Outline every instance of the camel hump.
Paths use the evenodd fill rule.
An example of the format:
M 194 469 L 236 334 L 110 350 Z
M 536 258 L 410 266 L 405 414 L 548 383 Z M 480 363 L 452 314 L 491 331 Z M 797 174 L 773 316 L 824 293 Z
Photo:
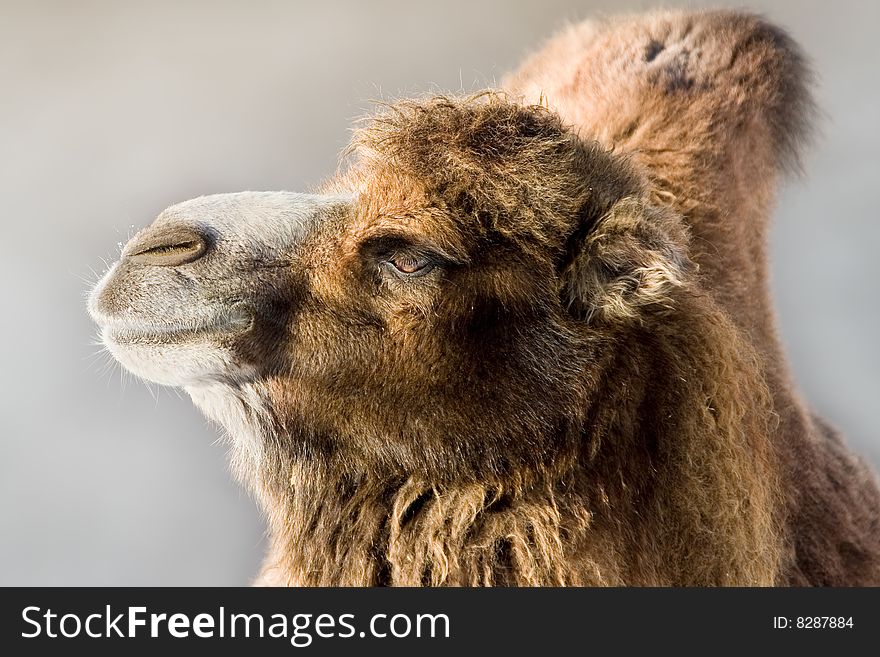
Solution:
M 636 153 L 673 152 L 697 168 L 718 168 L 718 159 L 727 156 L 737 141 L 753 141 L 754 132 L 762 136 L 762 165 L 782 168 L 796 166 L 814 114 L 810 91 L 811 72 L 797 44 L 780 28 L 752 14 L 730 11 L 689 12 L 667 11 L 634 17 L 619 17 L 600 22 L 588 21 L 569 26 L 527 59 L 519 69 L 504 80 L 503 87 L 531 102 L 542 101 L 555 110 L 584 137 Z

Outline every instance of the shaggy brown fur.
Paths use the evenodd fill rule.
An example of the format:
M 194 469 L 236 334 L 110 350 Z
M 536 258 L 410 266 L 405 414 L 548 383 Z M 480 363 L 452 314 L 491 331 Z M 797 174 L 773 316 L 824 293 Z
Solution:
M 507 83 L 510 89 L 543 96 L 582 137 L 543 107 L 514 104 L 497 95 L 396 104 L 356 135 L 353 167 L 330 187 L 359 193 L 353 212 L 321 230 L 306 249 L 313 301 L 304 305 L 291 351 L 315 354 L 310 371 L 270 386 L 276 416 L 296 420 L 273 435 L 309 434 L 278 453 L 273 472 L 275 546 L 263 576 L 269 581 L 305 584 L 857 584 L 878 583 L 878 497 L 872 478 L 825 428 L 818 430 L 793 393 L 775 335 L 766 286 L 765 223 L 779 169 L 793 158 L 809 112 L 802 60 L 786 35 L 750 16 L 724 14 L 664 15 L 600 26 L 578 26 L 552 42 Z M 419 279 L 383 273 L 381 264 L 401 255 L 432 263 Z
M 692 276 L 685 225 L 677 215 L 650 202 L 650 189 L 626 161 L 574 136 L 554 114 L 538 106 L 523 107 L 490 94 L 471 99 L 399 103 L 356 136 L 354 166 L 337 185 L 359 191 L 353 212 L 314 236 L 304 249 L 313 298 L 299 309 L 299 332 L 289 351 L 313 354 L 310 365 L 296 364 L 296 375 L 270 388 L 276 416 L 295 419 L 292 426 L 270 428 L 273 435 L 296 436 L 300 453 L 279 453 L 272 483 L 276 545 L 266 575 L 297 584 L 773 584 L 783 555 L 775 459 L 768 441 L 772 412 L 755 352 Z M 381 263 L 402 253 L 425 253 L 434 267 L 419 278 L 382 277 Z M 303 426 L 320 433 L 301 437 Z

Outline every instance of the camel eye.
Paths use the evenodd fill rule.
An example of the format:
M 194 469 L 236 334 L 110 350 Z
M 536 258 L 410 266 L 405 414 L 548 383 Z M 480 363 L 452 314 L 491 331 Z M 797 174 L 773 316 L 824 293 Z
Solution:
M 431 271 L 436 262 L 427 256 L 405 252 L 395 254 L 381 263 L 390 273 L 398 277 L 409 278 L 419 277 Z
M 398 272 L 407 275 L 415 274 L 422 271 L 430 264 L 427 258 L 406 254 L 401 254 L 392 258 L 389 262 Z
M 410 279 L 418 278 L 446 265 L 451 262 L 442 252 L 423 241 L 416 241 L 395 235 L 383 235 L 367 240 L 360 248 L 363 262 L 372 270 L 383 278 Z

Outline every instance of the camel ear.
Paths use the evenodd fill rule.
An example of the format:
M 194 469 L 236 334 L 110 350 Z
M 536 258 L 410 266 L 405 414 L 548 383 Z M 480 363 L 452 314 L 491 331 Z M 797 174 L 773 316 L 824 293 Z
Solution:
M 611 206 L 610 210 L 591 225 L 586 231 L 572 237 L 567 260 L 560 274 L 562 299 L 572 313 L 588 321 L 625 321 L 634 319 L 653 309 L 669 308 L 671 302 L 670 293 L 683 284 L 692 264 L 687 257 L 687 234 L 683 223 L 677 215 L 636 198 L 624 198 Z

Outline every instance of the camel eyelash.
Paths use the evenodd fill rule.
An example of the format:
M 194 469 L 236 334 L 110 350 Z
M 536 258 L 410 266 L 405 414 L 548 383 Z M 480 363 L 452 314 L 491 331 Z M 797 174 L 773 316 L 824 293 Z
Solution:
M 414 278 L 426 275 L 436 267 L 437 263 L 426 256 L 404 252 L 396 254 L 389 258 L 380 261 L 379 267 L 391 272 L 392 274 L 401 278 Z
M 365 241 L 360 250 L 365 262 L 373 269 L 380 274 L 389 274 L 402 279 L 417 278 L 427 274 L 439 267 L 450 263 L 450 259 L 445 256 L 440 250 L 425 244 L 419 244 L 405 237 L 397 235 L 384 235 Z

